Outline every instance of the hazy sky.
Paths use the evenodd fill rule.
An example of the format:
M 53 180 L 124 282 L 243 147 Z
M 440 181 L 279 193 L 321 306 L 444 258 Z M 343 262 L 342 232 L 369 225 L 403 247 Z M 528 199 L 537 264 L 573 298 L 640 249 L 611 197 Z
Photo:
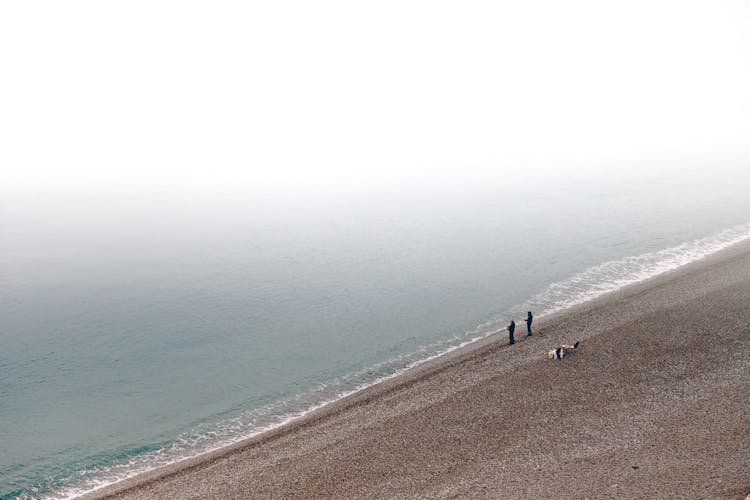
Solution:
M 173 2 L 157 1 L 97 2 L 9 1 L 0 3 L 0 135 L 0 176 L 5 184 L 60 183 L 93 186 L 99 183 L 267 184 L 292 182 L 305 187 L 398 178 L 409 182 L 430 176 L 501 176 L 516 172 L 603 170 L 632 165 L 679 165 L 683 162 L 737 161 L 750 153 L 750 4 L 725 1 L 584 1 L 451 2 L 427 1 Z

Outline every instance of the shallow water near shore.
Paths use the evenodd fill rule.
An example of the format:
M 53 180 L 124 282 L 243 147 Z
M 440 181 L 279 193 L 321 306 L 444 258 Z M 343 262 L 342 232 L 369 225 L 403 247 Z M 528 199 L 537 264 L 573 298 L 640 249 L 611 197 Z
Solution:
M 46 199 L 7 197 L 1 203 L 3 251 L 0 262 L 3 279 L 0 295 L 2 349 L 0 353 L 0 496 L 68 498 L 189 456 L 233 443 L 492 332 L 531 309 L 540 316 L 677 267 L 750 237 L 750 208 L 745 185 L 729 172 L 677 182 L 670 176 L 597 181 L 552 187 L 515 185 L 460 190 L 413 191 L 331 199 L 286 199 L 280 196 L 238 193 L 218 197 L 186 198 L 167 193 Z

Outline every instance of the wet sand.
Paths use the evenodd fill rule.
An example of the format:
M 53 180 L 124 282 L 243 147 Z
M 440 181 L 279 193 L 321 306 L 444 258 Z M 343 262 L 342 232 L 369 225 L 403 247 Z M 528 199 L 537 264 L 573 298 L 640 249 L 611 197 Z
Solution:
M 123 499 L 206 498 L 334 498 L 455 497 L 490 498 L 743 498 L 750 493 L 750 244 L 743 243 L 696 263 L 536 322 L 538 333 L 526 339 L 523 324 L 518 326 L 516 346 L 507 346 L 507 333 L 494 337 L 318 411 L 294 423 L 227 449 L 131 480 L 97 493 Z M 562 342 L 582 341 L 580 349 L 559 362 L 547 359 L 546 351 Z

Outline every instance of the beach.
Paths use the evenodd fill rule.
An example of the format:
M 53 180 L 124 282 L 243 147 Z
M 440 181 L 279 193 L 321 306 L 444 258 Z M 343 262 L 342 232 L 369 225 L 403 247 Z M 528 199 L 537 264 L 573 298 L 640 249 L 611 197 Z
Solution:
M 534 336 L 526 337 L 522 322 L 516 331 L 517 343 L 509 347 L 505 331 L 320 409 L 296 421 L 223 450 L 200 456 L 101 490 L 90 496 L 122 499 L 171 498 L 414 498 L 743 498 L 750 493 L 750 246 L 746 241 L 684 267 L 536 321 Z M 547 350 L 580 339 L 580 348 L 560 361 L 547 359 Z

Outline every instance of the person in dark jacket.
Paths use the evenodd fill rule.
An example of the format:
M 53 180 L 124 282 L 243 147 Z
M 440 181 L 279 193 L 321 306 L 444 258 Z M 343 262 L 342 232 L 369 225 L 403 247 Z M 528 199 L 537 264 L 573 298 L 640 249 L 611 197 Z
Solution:
M 509 345 L 513 345 L 515 343 L 514 338 L 515 324 L 514 320 L 510 320 L 512 321 L 508 327 L 509 337 Z
M 527 336 L 531 336 L 532 334 L 532 328 L 533 316 L 531 311 L 528 311 L 528 314 L 526 320 L 527 332 Z

